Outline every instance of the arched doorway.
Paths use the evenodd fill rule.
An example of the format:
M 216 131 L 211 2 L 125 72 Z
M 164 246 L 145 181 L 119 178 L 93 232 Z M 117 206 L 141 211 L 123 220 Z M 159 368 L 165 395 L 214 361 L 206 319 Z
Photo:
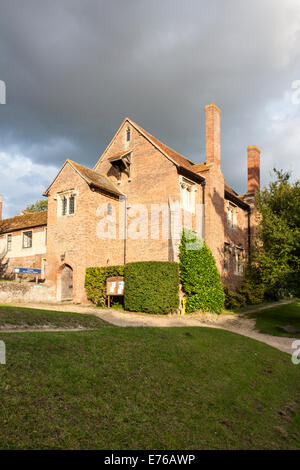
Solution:
M 62 269 L 60 275 L 60 300 L 72 300 L 73 298 L 73 270 L 70 265 L 65 264 Z

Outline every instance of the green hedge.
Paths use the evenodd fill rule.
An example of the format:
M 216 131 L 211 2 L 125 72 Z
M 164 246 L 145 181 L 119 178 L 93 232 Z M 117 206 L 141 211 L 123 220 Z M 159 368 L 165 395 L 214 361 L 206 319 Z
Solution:
M 125 309 L 131 311 L 137 311 L 149 313 L 156 313 L 165 314 L 176 311 L 179 306 L 179 267 L 177 263 L 169 262 L 149 261 L 151 262 L 142 262 L 130 263 L 125 266 Z
M 184 229 L 182 236 L 180 248 L 180 271 L 183 288 L 187 296 L 186 307 L 186 312 L 189 313 L 198 310 L 220 313 L 224 307 L 224 292 L 222 287 L 219 273 L 216 266 L 215 260 L 210 250 L 206 245 L 203 240 L 197 237 L 195 233 L 188 229 Z
M 120 276 L 124 276 L 124 266 L 109 266 L 107 267 L 90 267 L 86 269 L 85 283 L 85 287 L 88 299 L 94 302 L 95 304 L 105 306 L 106 302 L 106 279 L 109 277 Z

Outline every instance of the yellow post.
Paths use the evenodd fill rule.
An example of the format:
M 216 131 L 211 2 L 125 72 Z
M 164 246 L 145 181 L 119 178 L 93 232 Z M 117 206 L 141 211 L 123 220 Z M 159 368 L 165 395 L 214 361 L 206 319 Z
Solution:
M 183 297 L 182 300 L 182 314 L 185 315 L 186 311 L 186 297 Z

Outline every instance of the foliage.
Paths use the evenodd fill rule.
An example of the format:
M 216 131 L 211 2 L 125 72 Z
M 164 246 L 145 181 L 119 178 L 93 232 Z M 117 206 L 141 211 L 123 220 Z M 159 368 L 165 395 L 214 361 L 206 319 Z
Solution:
M 187 296 L 186 309 L 187 313 L 199 310 L 215 312 L 220 313 L 224 307 L 224 294 L 221 283 L 219 273 L 216 266 L 215 260 L 210 250 L 206 245 L 195 233 L 188 229 L 184 229 L 182 235 L 180 250 L 180 271 L 183 288 Z
M 39 212 L 46 211 L 48 208 L 48 201 L 47 199 L 37 200 L 34 204 L 30 204 L 26 207 L 25 211 L 32 212 Z
M 277 305 L 276 307 L 265 309 L 251 315 L 252 317 L 256 319 L 256 329 L 262 333 L 277 336 L 291 337 L 300 338 L 300 302 L 299 300 L 290 304 L 282 305 Z M 279 327 L 285 327 L 288 325 L 293 326 L 298 332 L 288 333 Z
M 293 295 L 300 295 L 300 282 L 299 284 L 300 274 L 300 180 L 291 183 L 290 174 L 274 169 L 275 179 L 269 186 L 261 191 L 257 198 L 258 206 L 261 216 L 261 221 L 258 232 L 258 236 L 256 246 L 253 255 L 252 262 L 259 267 L 261 278 L 266 287 L 266 297 L 275 299 L 292 294 Z
M 226 309 L 231 310 L 237 310 L 246 305 L 246 301 L 245 296 L 231 290 L 230 289 L 227 285 L 223 286 L 225 297 L 225 305 Z
M 165 314 L 176 311 L 179 306 L 179 268 L 177 263 L 171 262 L 150 261 L 148 262 L 138 262 L 126 264 L 125 269 L 125 296 L 124 301 L 126 310 L 150 313 L 156 313 Z
M 89 299 L 99 306 L 105 306 L 106 302 L 106 279 L 109 277 L 120 276 L 124 276 L 124 266 L 108 266 L 106 267 L 90 267 L 86 269 L 85 283 L 85 287 L 88 299 Z
M 225 285 L 224 287 L 225 299 L 225 307 L 228 309 L 238 310 L 246 305 L 254 305 L 259 304 L 263 302 L 264 298 L 265 287 L 261 280 L 260 273 L 257 267 L 249 265 L 246 269 L 245 275 L 236 292 L 231 291 L 229 287 Z

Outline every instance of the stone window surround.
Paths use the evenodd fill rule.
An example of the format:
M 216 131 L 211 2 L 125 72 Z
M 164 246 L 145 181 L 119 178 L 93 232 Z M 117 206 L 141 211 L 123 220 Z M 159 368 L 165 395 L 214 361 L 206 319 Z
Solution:
M 244 273 L 244 263 L 243 263 L 245 255 L 245 250 L 240 246 L 234 246 L 234 251 L 233 249 L 234 257 L 234 274 L 240 276 L 242 276 Z
M 237 205 L 231 202 L 227 202 L 226 206 L 227 210 L 226 215 L 227 223 L 228 227 L 234 230 L 237 228 L 237 219 L 238 209 Z M 232 214 L 231 217 L 229 216 L 230 212 Z
M 74 189 L 70 189 L 68 190 L 60 191 L 55 195 L 54 200 L 57 200 L 57 215 L 61 217 L 71 217 L 75 214 L 76 210 L 76 196 L 80 195 L 79 194 L 79 191 Z M 73 196 L 74 198 L 74 211 L 73 213 L 69 213 L 70 203 L 70 197 Z M 67 209 L 66 214 L 63 214 L 63 198 L 66 197 L 67 199 Z
M 195 194 L 197 191 L 197 187 L 196 183 L 181 175 L 179 179 L 180 185 L 181 205 L 182 209 L 192 213 L 195 213 L 195 206 L 196 208 L 195 199 Z M 190 193 L 189 201 L 184 200 L 184 190 L 187 190 L 188 193 Z

